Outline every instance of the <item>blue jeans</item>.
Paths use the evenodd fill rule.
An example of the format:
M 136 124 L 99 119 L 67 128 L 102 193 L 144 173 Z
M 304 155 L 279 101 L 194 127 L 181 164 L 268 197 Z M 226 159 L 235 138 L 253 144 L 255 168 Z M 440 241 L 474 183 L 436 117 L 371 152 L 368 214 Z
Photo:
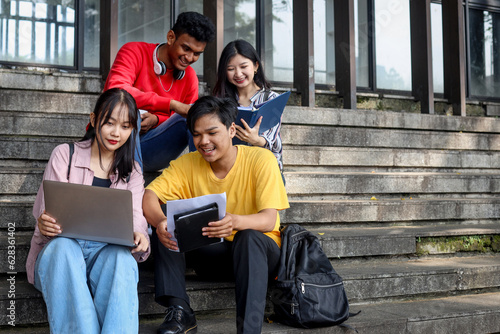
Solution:
M 169 163 L 181 154 L 188 144 L 188 131 L 185 118 L 175 112 L 171 117 L 157 127 L 150 130 L 144 134 L 137 136 L 136 141 L 137 151 L 136 149 L 135 160 L 139 162 L 144 172 L 150 172 L 159 170 L 168 167 Z M 138 128 L 140 129 L 141 118 L 139 116 L 138 123 Z
M 138 295 L 137 291 L 138 275 L 137 263 L 128 248 L 116 245 L 109 245 L 105 243 L 60 237 L 56 237 L 47 244 L 38 255 L 35 267 L 35 287 L 42 292 L 46 304 L 51 333 L 138 333 Z

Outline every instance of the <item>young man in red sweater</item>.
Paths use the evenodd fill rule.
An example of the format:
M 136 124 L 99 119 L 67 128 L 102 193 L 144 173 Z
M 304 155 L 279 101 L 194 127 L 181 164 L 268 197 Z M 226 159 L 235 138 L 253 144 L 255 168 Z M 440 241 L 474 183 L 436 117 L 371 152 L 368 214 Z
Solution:
M 204 50 L 207 43 L 213 40 L 215 35 L 215 28 L 212 22 L 207 17 L 195 12 L 186 12 L 180 14 L 171 30 L 167 34 L 167 42 L 159 44 L 154 44 L 142 42 L 132 42 L 124 44 L 118 52 L 106 81 L 104 90 L 116 87 L 125 89 L 135 98 L 137 105 L 141 112 L 140 136 L 136 139 L 138 148 L 136 158 L 142 165 L 144 171 L 154 171 L 167 167 L 171 160 L 179 156 L 188 143 L 188 133 L 185 118 L 190 107 L 198 98 L 198 79 L 194 70 L 190 65 L 197 61 Z

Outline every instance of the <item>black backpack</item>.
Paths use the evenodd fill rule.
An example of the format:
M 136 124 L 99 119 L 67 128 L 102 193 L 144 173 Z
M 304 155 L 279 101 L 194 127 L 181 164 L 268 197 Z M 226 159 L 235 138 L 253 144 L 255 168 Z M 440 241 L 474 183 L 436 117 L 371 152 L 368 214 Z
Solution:
M 349 306 L 342 279 L 335 271 L 321 247 L 317 237 L 297 224 L 290 224 L 281 230 L 281 236 L 282 242 L 280 262 L 276 281 L 270 286 L 270 298 L 274 308 L 273 320 L 294 327 L 309 328 L 339 325 L 349 318 Z

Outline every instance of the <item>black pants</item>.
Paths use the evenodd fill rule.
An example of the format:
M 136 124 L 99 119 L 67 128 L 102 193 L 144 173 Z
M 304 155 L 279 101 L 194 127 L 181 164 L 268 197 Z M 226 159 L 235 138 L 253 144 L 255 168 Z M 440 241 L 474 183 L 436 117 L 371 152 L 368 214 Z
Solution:
M 155 289 L 156 295 L 155 300 L 160 304 L 166 306 L 166 300 L 170 297 L 182 298 L 189 303 L 189 298 L 186 292 L 185 279 L 186 261 L 203 277 L 229 280 L 234 275 L 237 310 L 237 327 L 238 333 L 261 333 L 265 307 L 268 279 L 276 274 L 277 266 L 279 262 L 280 250 L 275 241 L 262 233 L 254 230 L 244 230 L 237 233 L 233 241 L 207 246 L 185 254 L 170 251 L 159 242 L 154 230 L 152 241 L 155 263 Z

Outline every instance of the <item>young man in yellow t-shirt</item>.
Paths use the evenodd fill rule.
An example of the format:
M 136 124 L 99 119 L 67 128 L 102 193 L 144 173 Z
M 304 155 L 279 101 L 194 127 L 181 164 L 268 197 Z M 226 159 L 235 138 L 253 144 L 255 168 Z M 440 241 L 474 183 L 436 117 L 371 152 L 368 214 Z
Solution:
M 237 106 L 232 100 L 212 97 L 201 97 L 190 109 L 187 120 L 197 151 L 185 155 L 172 162 L 170 166 L 147 187 L 143 201 L 143 211 L 148 221 L 155 229 L 152 240 L 155 263 L 155 277 L 156 301 L 167 308 L 167 314 L 157 333 L 196 333 L 196 318 L 190 306 L 185 287 L 185 276 L 186 262 L 195 269 L 198 275 L 215 278 L 235 279 L 237 312 L 237 333 L 260 333 L 263 321 L 268 278 L 275 276 L 279 258 L 281 241 L 279 231 L 280 222 L 278 212 L 289 207 L 286 193 L 279 168 L 274 155 L 268 150 L 257 147 L 233 146 L 232 141 L 236 131 L 234 121 L 238 113 Z M 219 221 L 212 222 L 203 231 L 203 235 L 216 238 L 225 238 L 224 242 L 198 249 L 184 254 L 170 251 L 178 249 L 175 241 L 171 240 L 172 236 L 167 230 L 167 219 L 159 204 L 171 200 L 184 199 L 223 192 L 227 195 L 226 216 Z

